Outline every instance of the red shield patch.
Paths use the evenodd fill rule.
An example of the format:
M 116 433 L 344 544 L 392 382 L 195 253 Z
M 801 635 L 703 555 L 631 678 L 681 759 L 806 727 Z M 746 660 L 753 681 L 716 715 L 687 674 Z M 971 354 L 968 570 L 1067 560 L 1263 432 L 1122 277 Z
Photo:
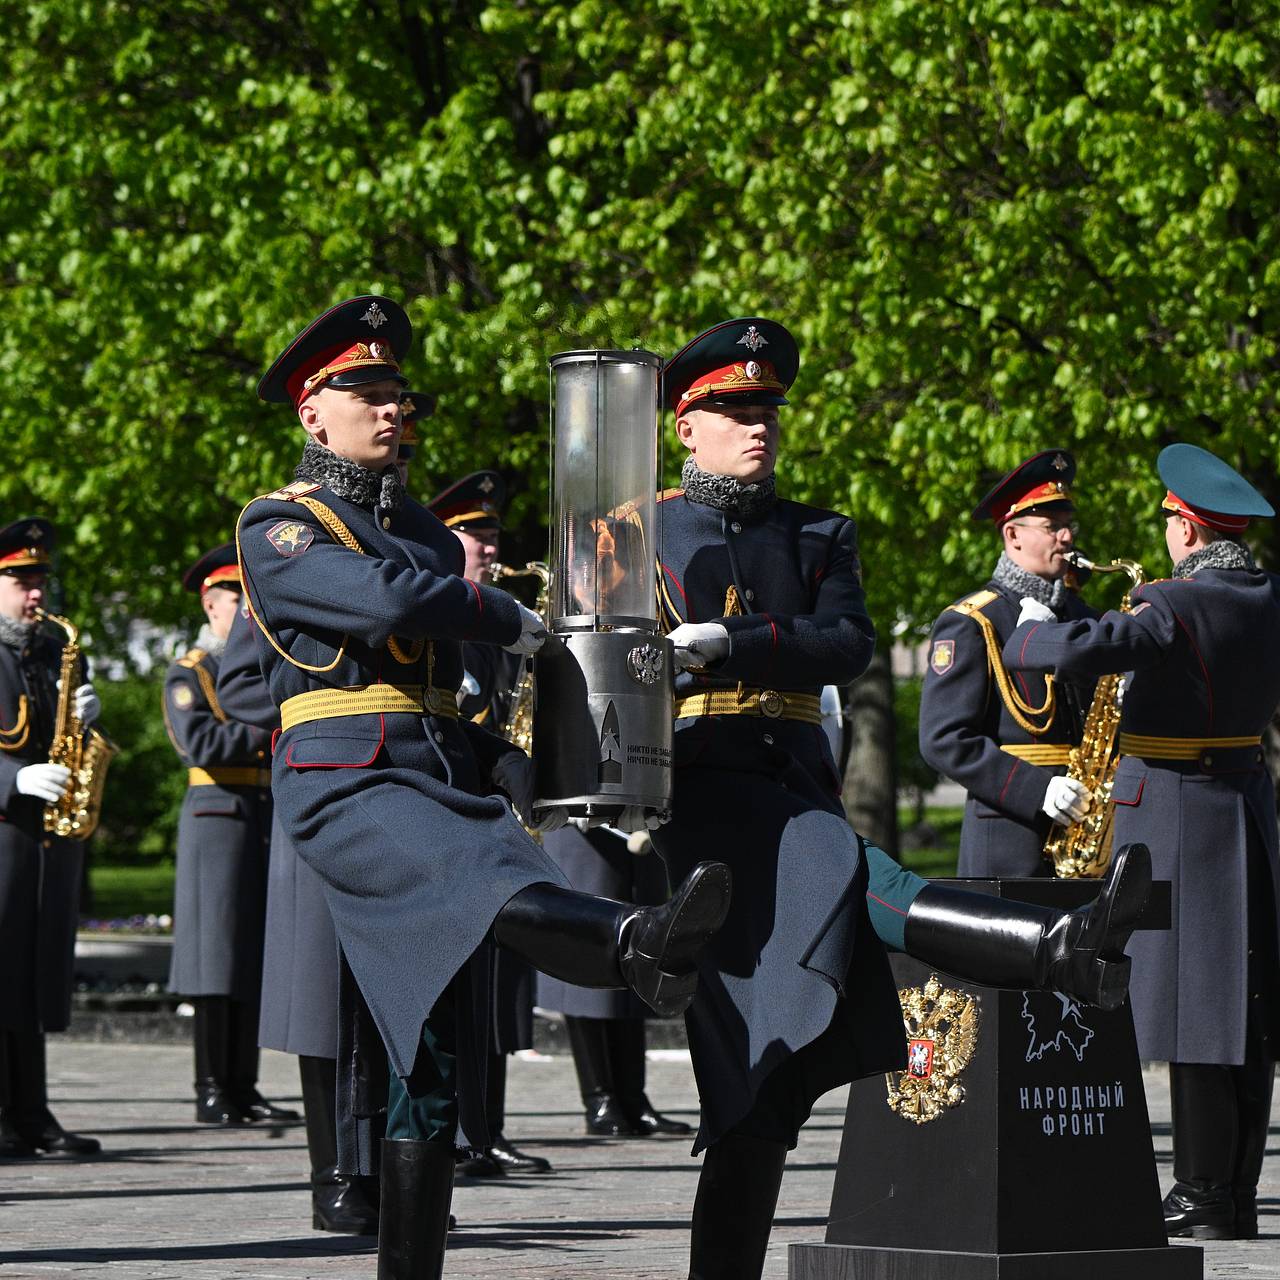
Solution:
M 934 1041 L 930 1039 L 914 1039 L 909 1041 L 908 1050 L 908 1062 L 907 1071 L 910 1076 L 920 1079 L 926 1079 L 932 1074 L 934 1049 Z
M 297 521 L 284 520 L 277 523 L 266 533 L 267 539 L 279 554 L 288 557 L 299 555 L 307 549 L 314 539 L 314 530 L 305 524 Z
M 955 642 L 951 640 L 939 640 L 934 643 L 930 658 L 930 666 L 934 673 L 940 675 L 944 674 L 953 667 Z

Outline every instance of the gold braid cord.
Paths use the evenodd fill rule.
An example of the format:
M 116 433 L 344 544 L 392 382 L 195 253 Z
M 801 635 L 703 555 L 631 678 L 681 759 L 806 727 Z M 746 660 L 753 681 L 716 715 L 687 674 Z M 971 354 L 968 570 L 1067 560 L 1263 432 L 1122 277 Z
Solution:
M 1044 704 L 1036 708 L 1018 695 L 1002 659 L 1000 643 L 991 620 L 982 613 L 982 606 L 990 600 L 977 601 L 989 593 L 979 593 L 979 597 L 962 601 L 949 607 L 953 611 L 972 619 L 982 631 L 986 645 L 989 672 L 993 675 L 1002 700 L 1010 715 L 1023 731 L 1034 737 L 1041 736 L 1051 728 L 1056 708 L 1056 692 L 1054 686 L 1054 676 L 1050 673 L 1045 676 L 1046 694 Z M 1045 716 L 1044 724 L 1038 725 L 1028 717 Z
M 368 554 L 354 534 L 341 518 L 330 508 L 316 499 L 304 496 L 290 498 L 306 507 L 337 542 L 360 555 Z M 276 641 L 259 617 L 247 587 L 244 596 L 251 615 L 270 644 L 279 655 L 299 669 L 315 673 L 325 673 L 334 669 L 345 655 L 349 635 L 344 635 L 335 658 L 324 667 L 303 663 L 289 655 Z M 428 651 L 428 668 L 427 689 L 432 687 L 434 664 L 434 648 L 422 639 L 412 641 L 406 651 L 394 636 L 388 638 L 388 647 L 394 659 L 402 665 L 411 665 L 421 658 L 425 647 Z M 243 581 L 247 583 L 248 579 L 240 544 L 239 527 L 237 522 L 236 537 L 237 555 Z
M 0 751 L 15 751 L 21 749 L 26 743 L 30 735 L 29 703 L 25 694 L 19 694 L 17 714 L 14 726 L 8 729 L 0 729 Z

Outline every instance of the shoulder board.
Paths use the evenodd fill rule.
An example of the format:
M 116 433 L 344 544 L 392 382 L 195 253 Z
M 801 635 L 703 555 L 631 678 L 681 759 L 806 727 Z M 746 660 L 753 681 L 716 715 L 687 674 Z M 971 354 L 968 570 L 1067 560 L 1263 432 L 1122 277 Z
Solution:
M 684 494 L 683 488 L 677 487 L 661 491 L 657 496 L 656 501 L 660 503 Z
M 178 665 L 188 668 L 193 668 L 199 665 L 208 652 L 198 647 L 193 647 L 182 657 L 176 660 Z
M 289 484 L 267 494 L 260 496 L 267 499 L 289 501 L 293 501 L 317 491 L 323 487 L 321 484 L 302 480 L 297 480 Z
M 987 589 L 983 589 L 962 599 L 951 607 L 956 608 L 962 608 L 966 611 L 980 611 L 995 600 L 999 598 L 998 593 Z

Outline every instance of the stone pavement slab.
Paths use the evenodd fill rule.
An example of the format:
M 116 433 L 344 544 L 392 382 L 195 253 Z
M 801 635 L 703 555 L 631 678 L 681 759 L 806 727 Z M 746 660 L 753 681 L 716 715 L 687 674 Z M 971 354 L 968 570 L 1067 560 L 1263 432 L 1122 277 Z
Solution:
M 104 1157 L 84 1163 L 50 1159 L 0 1162 L 0 1280 L 47 1280 L 51 1277 L 107 1277 L 111 1280 L 329 1280 L 373 1280 L 374 1242 L 311 1231 L 305 1141 L 301 1127 L 219 1130 L 192 1124 L 190 1049 L 185 1046 L 76 1043 L 50 1038 L 51 1096 L 63 1124 L 101 1137 Z M 608 1140 L 584 1138 L 572 1063 L 559 1056 L 511 1063 L 507 1133 L 520 1145 L 553 1161 L 554 1175 L 460 1184 L 453 1205 L 463 1227 L 452 1238 L 445 1276 L 537 1280 L 580 1275 L 596 1280 L 677 1280 L 687 1274 L 687 1231 L 698 1168 L 686 1140 Z M 822 1240 L 846 1096 L 840 1090 L 823 1099 L 788 1165 L 765 1275 L 774 1280 L 787 1276 L 786 1243 Z M 1269 1152 L 1260 1203 L 1263 1240 L 1206 1245 L 1206 1275 L 1280 1280 L 1280 1147 Z M 661 1109 L 693 1121 L 697 1104 L 687 1059 L 667 1054 L 649 1064 L 650 1095 Z M 1169 1103 L 1163 1071 L 1149 1071 L 1146 1078 L 1163 1183 L 1169 1180 Z M 263 1088 L 272 1099 L 300 1106 L 295 1060 L 279 1054 L 263 1053 Z M 1082 1191 L 1080 1212 L 1105 1191 L 1106 1170 L 1099 1170 L 1098 1185 Z

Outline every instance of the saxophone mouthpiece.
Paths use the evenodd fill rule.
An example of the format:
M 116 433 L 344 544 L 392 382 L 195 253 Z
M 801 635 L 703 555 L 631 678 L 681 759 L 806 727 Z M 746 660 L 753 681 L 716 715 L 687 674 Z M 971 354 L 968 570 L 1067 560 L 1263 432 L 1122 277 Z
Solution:
M 1078 551 L 1073 550 L 1064 553 L 1063 557 L 1072 567 L 1085 570 L 1096 570 L 1098 566 Z

